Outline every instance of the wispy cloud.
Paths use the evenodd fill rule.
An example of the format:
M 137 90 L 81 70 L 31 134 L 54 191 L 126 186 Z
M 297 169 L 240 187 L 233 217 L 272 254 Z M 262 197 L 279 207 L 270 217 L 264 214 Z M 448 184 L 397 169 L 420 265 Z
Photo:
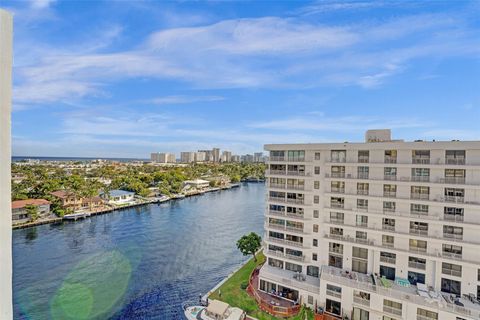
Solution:
M 33 8 L 38 9 L 42 9 L 47 8 L 51 5 L 57 1 L 55 0 L 30 0 L 31 6 Z
M 178 95 L 170 96 L 157 97 L 152 99 L 141 101 L 147 103 L 158 105 L 168 105 L 183 104 L 187 104 L 199 102 L 213 102 L 225 100 L 225 97 L 221 96 L 195 96 Z

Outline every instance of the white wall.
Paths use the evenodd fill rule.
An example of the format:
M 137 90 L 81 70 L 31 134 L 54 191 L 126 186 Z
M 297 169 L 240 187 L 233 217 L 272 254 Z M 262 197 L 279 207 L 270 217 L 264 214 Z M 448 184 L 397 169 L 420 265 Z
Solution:
M 11 221 L 11 175 L 10 171 L 11 159 L 11 149 L 10 134 L 11 122 L 10 118 L 11 108 L 11 78 L 12 56 L 12 38 L 13 22 L 12 15 L 4 10 L 0 9 L 0 246 L 0 319 L 12 319 L 12 276 Z

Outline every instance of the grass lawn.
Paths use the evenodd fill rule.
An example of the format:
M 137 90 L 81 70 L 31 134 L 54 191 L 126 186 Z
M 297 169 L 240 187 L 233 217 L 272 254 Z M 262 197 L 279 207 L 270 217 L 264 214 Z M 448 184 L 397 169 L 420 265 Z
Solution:
M 240 308 L 247 312 L 247 314 L 260 320 L 268 320 L 279 319 L 268 314 L 260 310 L 254 299 L 247 294 L 246 290 L 241 289 L 241 283 L 248 283 L 249 277 L 251 273 L 255 268 L 257 266 L 261 264 L 265 261 L 265 256 L 261 253 L 257 255 L 257 263 L 252 258 L 227 281 L 218 289 L 209 296 L 209 299 L 214 299 L 223 301 L 232 306 Z M 306 313 L 309 320 L 313 319 L 313 313 L 311 310 L 302 308 L 301 312 L 296 316 L 287 319 L 292 320 L 304 320 Z M 221 291 L 221 299 L 218 295 L 219 290 Z

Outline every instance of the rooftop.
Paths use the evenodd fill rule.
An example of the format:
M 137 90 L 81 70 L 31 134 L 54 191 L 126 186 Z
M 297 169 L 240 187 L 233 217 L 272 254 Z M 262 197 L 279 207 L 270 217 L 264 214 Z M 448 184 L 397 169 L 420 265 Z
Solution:
M 111 190 L 109 193 L 110 196 L 112 197 L 116 197 L 126 195 L 133 195 L 136 193 L 132 192 L 123 190 L 115 189 L 117 190 Z
M 43 199 L 28 199 L 24 200 L 21 200 L 13 201 L 11 205 L 12 209 L 16 209 L 23 208 L 28 205 L 32 205 L 37 206 L 50 204 L 51 203 L 47 200 Z

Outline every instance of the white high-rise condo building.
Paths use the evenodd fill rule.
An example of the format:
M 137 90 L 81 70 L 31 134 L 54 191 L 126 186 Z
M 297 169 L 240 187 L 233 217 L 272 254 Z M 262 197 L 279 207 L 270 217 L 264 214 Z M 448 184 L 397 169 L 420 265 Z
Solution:
M 176 161 L 176 159 L 175 154 L 171 153 L 152 153 L 151 156 L 151 160 L 152 162 L 163 163 L 175 163 Z
M 11 225 L 12 216 L 11 211 L 11 174 L 10 170 L 11 156 L 11 120 L 12 74 L 12 45 L 13 23 L 12 15 L 7 11 L 0 9 L 0 246 L 0 286 L 1 290 L 0 301 L 0 319 L 12 319 L 12 259 L 11 238 L 12 234 Z
M 407 142 L 390 139 L 390 130 L 373 130 L 367 132 L 365 143 L 278 144 L 264 146 L 269 152 L 267 175 L 268 183 L 264 243 L 267 260 L 258 274 L 258 290 L 281 297 L 287 304 L 299 301 L 337 318 L 388 320 L 396 319 L 441 320 L 480 319 L 480 168 L 480 141 L 423 141 Z
M 182 163 L 190 163 L 195 162 L 195 157 L 196 153 L 194 152 L 181 152 L 180 159 Z

